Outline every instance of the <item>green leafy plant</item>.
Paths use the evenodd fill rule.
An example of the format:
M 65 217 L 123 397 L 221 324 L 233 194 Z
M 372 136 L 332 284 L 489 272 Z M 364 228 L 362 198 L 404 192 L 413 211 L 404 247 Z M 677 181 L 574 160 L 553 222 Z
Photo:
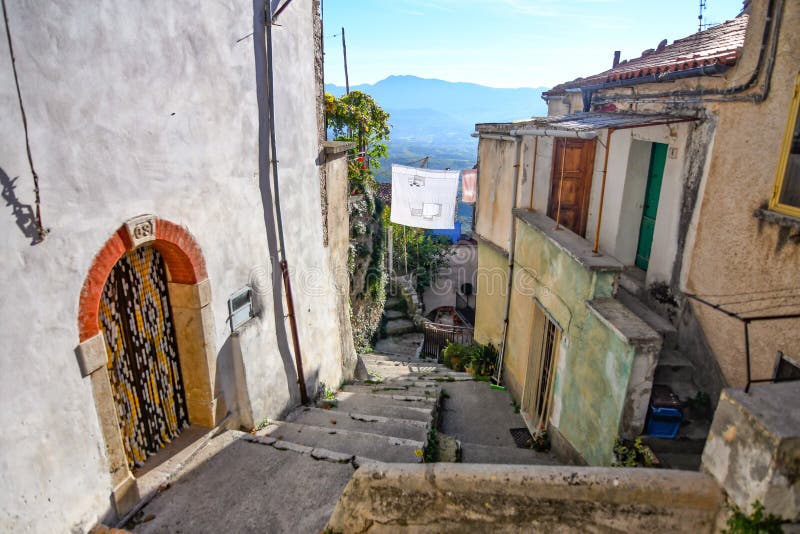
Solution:
M 318 394 L 318 402 L 320 406 L 326 409 L 335 408 L 337 405 L 336 392 L 333 390 L 327 387 L 325 383 L 321 382 L 320 385 L 320 390 Z
M 763 505 L 760 501 L 756 500 L 752 506 L 753 510 L 749 515 L 740 510 L 736 505 L 732 504 L 728 505 L 731 514 L 727 521 L 727 528 L 723 532 L 727 534 L 779 534 L 783 531 L 781 525 L 784 521 L 779 517 L 772 514 L 765 514 L 765 510 Z
M 439 448 L 437 432 L 436 428 L 431 428 L 428 433 L 427 440 L 421 455 L 423 463 L 434 463 L 439 461 Z
M 487 345 L 475 345 L 473 351 L 472 358 L 470 364 L 471 371 L 473 375 L 477 379 L 493 375 L 495 371 L 498 357 L 498 350 L 491 344 Z
M 456 371 L 463 371 L 471 362 L 475 352 L 475 347 L 476 346 L 458 343 L 448 342 L 444 349 L 442 349 L 442 358 L 445 365 Z
M 266 427 L 270 424 L 270 420 L 269 418 L 265 418 L 252 429 L 251 429 L 250 433 L 254 433 Z
M 550 450 L 551 446 L 551 441 L 548 433 L 546 429 L 542 428 L 533 433 L 531 439 L 529 443 L 531 449 L 541 452 L 546 452 Z
M 616 467 L 653 467 L 656 463 L 656 458 L 650 449 L 642 443 L 640 437 L 632 441 L 617 438 L 613 449 L 614 453 L 615 459 L 612 465 Z

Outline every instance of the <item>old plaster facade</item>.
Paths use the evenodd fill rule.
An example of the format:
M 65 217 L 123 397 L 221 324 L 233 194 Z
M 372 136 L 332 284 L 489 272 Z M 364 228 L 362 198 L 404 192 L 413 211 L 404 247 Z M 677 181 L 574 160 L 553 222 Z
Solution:
M 148 250 L 163 260 L 165 276 L 152 278 L 159 311 L 122 317 L 120 324 L 148 320 L 149 314 L 169 314 L 174 331 L 174 372 L 181 377 L 186 422 L 197 427 L 252 427 L 268 417 L 278 417 L 299 402 L 296 362 L 279 263 L 280 230 L 284 234 L 306 390 L 313 396 L 322 383 L 336 387 L 355 367 L 348 315 L 346 165 L 342 147 L 324 141 L 319 5 L 311 0 L 277 3 L 281 25 L 273 27 L 271 49 L 274 82 L 269 79 L 264 26 L 267 2 L 169 3 L 148 6 L 137 3 L 4 3 L 6 36 L 0 40 L 0 104 L 5 118 L 0 140 L 0 169 L 6 213 L 0 222 L 0 269 L 4 289 L 0 333 L 5 348 L 0 369 L 2 400 L 0 530 L 86 530 L 101 520 L 123 516 L 141 495 L 138 468 L 125 453 L 126 415 L 119 410 L 109 329 L 101 319 L 109 302 L 104 292 L 112 273 L 136 251 Z M 253 312 L 232 332 L 230 296 L 249 288 Z M 270 156 L 269 97 L 273 99 L 277 155 Z M 278 190 L 274 188 L 272 160 L 278 160 Z M 154 336 L 173 334 L 156 329 Z
M 609 465 L 615 436 L 634 437 L 642 432 L 652 385 L 676 360 L 694 370 L 690 387 L 676 391 L 684 401 L 701 391 L 709 394 L 714 405 L 723 386 L 745 387 L 748 379 L 771 379 L 777 351 L 796 355 L 800 340 L 800 318 L 755 322 L 749 326 L 750 366 L 747 362 L 743 322 L 687 296 L 691 294 L 745 317 L 798 313 L 800 252 L 797 214 L 770 201 L 786 166 L 785 156 L 795 128 L 800 50 L 796 28 L 800 21 L 800 5 L 778 0 L 748 3 L 740 17 L 702 33 L 658 47 L 602 73 L 559 85 L 544 94 L 549 106 L 549 117 L 512 123 L 479 124 L 479 177 L 476 231 L 480 237 L 476 339 L 504 346 L 504 379 L 528 413 L 530 426 L 550 425 L 557 447 L 575 461 Z M 644 237 L 648 201 L 656 208 Z M 659 175 L 654 198 L 648 173 Z M 551 338 L 543 337 L 542 328 L 550 328 Z M 510 294 L 504 290 L 510 273 Z M 583 174 L 580 182 L 570 172 Z

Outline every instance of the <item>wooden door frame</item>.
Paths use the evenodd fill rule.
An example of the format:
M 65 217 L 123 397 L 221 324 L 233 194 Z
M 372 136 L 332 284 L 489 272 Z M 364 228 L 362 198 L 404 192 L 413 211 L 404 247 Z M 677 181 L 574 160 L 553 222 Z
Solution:
M 586 157 L 587 161 L 587 169 L 584 170 L 584 177 L 588 173 L 584 197 L 581 204 L 581 215 L 579 225 L 580 232 L 575 232 L 582 237 L 585 237 L 588 221 L 588 215 L 589 205 L 593 180 L 593 171 L 596 152 L 596 139 L 587 139 L 560 137 L 556 137 L 553 146 L 553 151 L 548 199 L 547 213 L 555 212 L 557 208 L 552 206 L 554 189 L 559 182 L 560 177 L 555 177 L 558 159 L 559 155 L 558 144 L 563 141 L 564 143 L 573 142 L 579 143 L 585 146 L 590 145 L 589 153 Z
M 553 392 L 561 338 L 563 334 L 563 330 L 560 325 L 537 298 L 532 298 L 531 317 L 529 325 L 530 341 L 520 403 L 520 411 L 527 425 L 532 432 L 548 424 L 552 405 Z M 538 416 L 538 398 L 540 394 L 541 376 L 543 371 L 546 327 L 548 322 L 552 323 L 558 332 L 553 344 L 553 353 L 550 364 L 550 375 L 545 386 L 544 411 L 541 417 Z M 530 415 L 527 411 L 529 403 L 532 403 Z

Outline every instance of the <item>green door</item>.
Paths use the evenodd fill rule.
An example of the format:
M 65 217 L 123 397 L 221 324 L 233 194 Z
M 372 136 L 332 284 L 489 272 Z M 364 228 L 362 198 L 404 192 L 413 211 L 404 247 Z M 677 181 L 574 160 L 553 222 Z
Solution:
M 661 187 L 668 148 L 668 145 L 660 143 L 653 143 L 650 161 L 641 223 L 635 265 L 644 270 L 648 269 Z

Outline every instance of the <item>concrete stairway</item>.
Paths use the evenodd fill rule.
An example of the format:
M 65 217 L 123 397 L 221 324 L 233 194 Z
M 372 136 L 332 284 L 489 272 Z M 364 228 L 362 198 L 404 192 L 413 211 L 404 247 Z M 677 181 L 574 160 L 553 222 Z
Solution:
M 385 332 L 388 337 L 397 336 L 408 333 L 415 332 L 416 328 L 414 323 L 408 315 L 405 301 L 397 297 L 391 297 L 386 300 L 384 311 L 384 317 L 386 321 L 385 326 Z
M 347 384 L 331 400 L 320 399 L 315 406 L 302 406 L 289 413 L 283 420 L 275 421 L 258 431 L 253 439 L 280 448 L 338 458 L 345 462 L 351 461 L 356 465 L 371 461 L 400 463 L 419 462 L 421 452 L 425 447 L 431 429 L 435 427 L 440 399 L 442 382 L 472 379 L 468 374 L 452 372 L 438 364 L 420 362 L 412 357 L 377 353 L 364 355 L 366 366 L 375 379 Z
M 627 272 L 620 279 L 620 286 L 615 297 L 661 335 L 663 343 L 654 377 L 653 384 L 667 386 L 679 398 L 684 419 L 676 439 L 667 439 L 642 436 L 642 442 L 650 446 L 664 467 L 677 469 L 698 470 L 700 463 L 700 459 L 710 424 L 707 416 L 692 406 L 699 391 L 693 379 L 695 368 L 685 355 L 678 350 L 677 331 L 669 321 L 650 308 L 636 296 L 644 294 L 644 288 L 638 285 L 641 281 Z

